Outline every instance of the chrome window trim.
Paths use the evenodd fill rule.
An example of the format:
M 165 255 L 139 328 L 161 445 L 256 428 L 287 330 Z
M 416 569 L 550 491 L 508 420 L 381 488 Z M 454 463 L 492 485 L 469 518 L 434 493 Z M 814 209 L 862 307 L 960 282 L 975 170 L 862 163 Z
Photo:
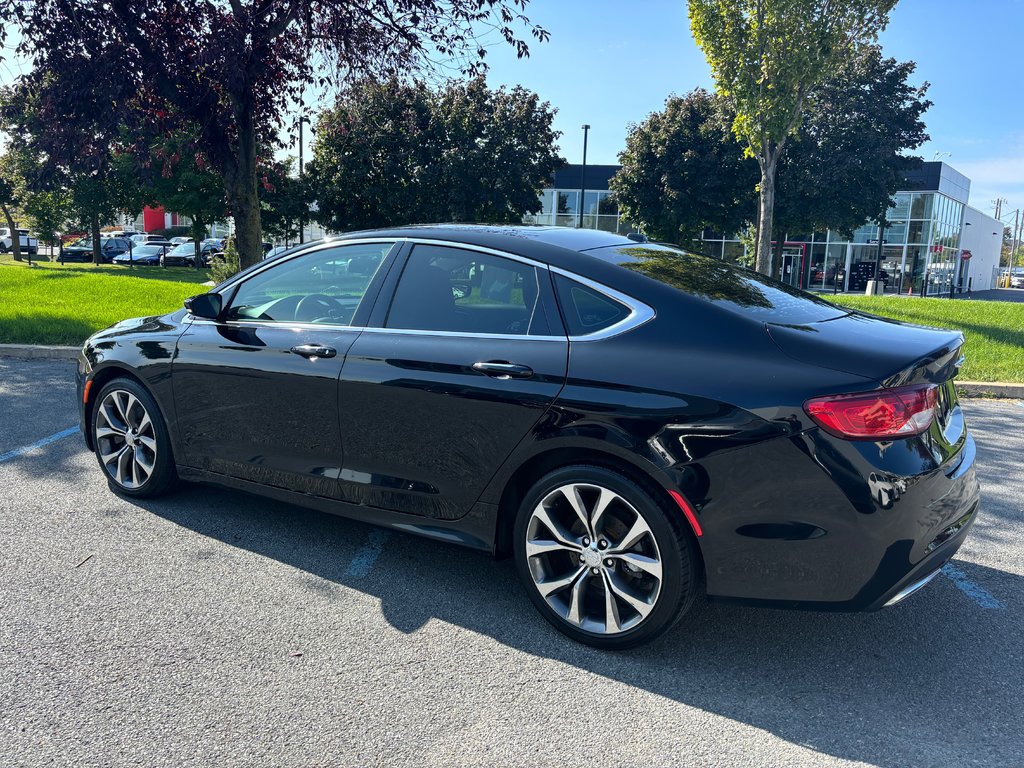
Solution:
M 524 334 L 501 334 L 375 327 L 320 323 L 227 320 L 215 321 L 188 315 L 192 322 L 236 326 L 253 326 L 302 330 L 352 330 L 375 333 L 485 339 L 587 342 L 612 338 L 644 325 L 656 316 L 655 310 L 647 304 L 600 283 L 567 270 L 513 253 L 469 243 L 421 237 L 396 238 L 384 237 L 329 240 L 314 244 L 281 260 L 276 260 L 247 275 L 245 280 L 252 278 L 269 268 L 324 249 L 349 245 L 391 243 L 392 247 L 384 258 L 391 256 L 395 247 L 406 243 L 441 246 L 487 254 L 525 264 L 560 275 L 590 288 L 629 308 L 631 313 L 617 323 L 592 333 L 573 336 L 532 336 Z M 221 293 L 238 285 L 240 281 L 231 281 L 220 287 L 217 292 Z
M 412 335 L 450 337 L 480 339 L 513 340 L 548 341 L 554 341 L 565 342 L 568 338 L 564 335 L 559 336 L 516 334 L 504 334 L 452 331 L 408 329 L 381 327 L 364 327 L 362 331 L 372 333 L 386 333 L 402 335 Z
M 616 323 L 592 333 L 568 337 L 570 341 L 581 342 L 596 341 L 611 338 L 635 329 L 654 319 L 656 312 L 652 307 L 638 300 L 590 279 L 560 268 L 552 266 L 550 268 L 553 273 L 560 275 L 588 287 L 629 308 L 631 313 Z

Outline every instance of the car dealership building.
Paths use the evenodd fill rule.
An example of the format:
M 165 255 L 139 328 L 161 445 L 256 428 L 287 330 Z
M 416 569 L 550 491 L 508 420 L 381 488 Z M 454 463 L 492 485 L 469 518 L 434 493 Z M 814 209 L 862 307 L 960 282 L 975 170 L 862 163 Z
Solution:
M 895 204 L 887 213 L 887 226 L 880 236 L 878 223 L 867 222 L 849 237 L 835 231 L 787 235 L 783 250 L 782 278 L 792 285 L 819 291 L 863 291 L 874 273 L 881 238 L 881 275 L 886 292 L 922 295 L 948 295 L 951 286 L 960 291 L 993 289 L 997 285 L 1003 226 L 998 220 L 969 205 L 970 180 L 944 162 L 926 162 L 906 175 L 906 186 L 894 196 Z M 615 165 L 588 165 L 581 180 L 581 165 L 568 165 L 554 174 L 551 186 L 541 192 L 542 211 L 525 217 L 525 222 L 585 227 L 626 234 L 633 228 L 621 217 L 607 184 L 619 167 Z M 687 246 L 719 259 L 737 263 L 744 258 L 745 246 L 739 239 L 706 232 L 702 241 Z M 582 188 L 582 221 L 579 213 Z

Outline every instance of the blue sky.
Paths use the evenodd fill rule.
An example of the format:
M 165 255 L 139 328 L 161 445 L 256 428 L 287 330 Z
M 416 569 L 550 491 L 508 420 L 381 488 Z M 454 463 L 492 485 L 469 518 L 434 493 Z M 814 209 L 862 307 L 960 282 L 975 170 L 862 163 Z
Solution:
M 712 87 L 709 68 L 690 34 L 685 0 L 532 0 L 527 14 L 551 32 L 551 42 L 533 45 L 529 60 L 517 60 L 512 52 L 496 45 L 489 55 L 491 84 L 520 84 L 535 91 L 559 110 L 555 126 L 564 133 L 559 144 L 569 162 L 579 163 L 582 155 L 582 123 L 591 124 L 587 162 L 613 164 L 624 145 L 628 125 L 661 108 L 669 93 L 683 94 L 697 86 Z M 1024 36 L 1024 0 L 901 0 L 881 40 L 887 56 L 918 62 L 914 83 L 931 82 L 929 97 L 935 104 L 924 117 L 932 140 L 918 151 L 928 161 L 936 154 L 972 179 L 971 204 L 990 214 L 997 195 L 1010 199 L 1003 212 L 1024 206 L 1024 72 L 1021 60 Z

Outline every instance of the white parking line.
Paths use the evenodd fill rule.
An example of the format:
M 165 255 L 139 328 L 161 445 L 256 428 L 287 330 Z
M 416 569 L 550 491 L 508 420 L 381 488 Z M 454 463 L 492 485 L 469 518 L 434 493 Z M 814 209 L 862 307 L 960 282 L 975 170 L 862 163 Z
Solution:
M 41 439 L 29 445 L 14 449 L 4 453 L 0 454 L 0 463 L 10 460 L 28 453 L 79 432 L 79 427 L 75 426 Z
M 346 576 L 352 578 L 360 578 L 366 576 L 370 571 L 383 550 L 383 546 L 389 535 L 388 531 L 378 529 L 370 532 L 368 540 L 355 554 L 346 572 Z
M 1005 609 L 1004 605 L 984 588 L 971 581 L 964 572 L 951 563 L 947 563 L 941 570 L 943 574 L 952 581 L 954 585 L 981 607 L 988 609 Z

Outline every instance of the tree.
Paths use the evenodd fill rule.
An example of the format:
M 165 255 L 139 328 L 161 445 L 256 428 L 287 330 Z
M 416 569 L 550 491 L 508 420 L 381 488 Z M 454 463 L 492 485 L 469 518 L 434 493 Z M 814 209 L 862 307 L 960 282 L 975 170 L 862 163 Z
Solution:
M 192 222 L 191 234 L 195 242 L 195 268 L 202 267 L 201 242 L 206 235 L 208 225 L 225 217 L 226 209 L 223 180 L 207 163 L 204 154 L 195 150 L 195 136 L 189 133 L 179 133 L 166 138 L 161 145 L 152 150 L 152 156 L 148 164 L 151 171 L 150 187 L 147 191 L 151 203 L 158 203 L 171 210 L 190 218 Z
M 244 0 L 167 0 L 155 4 L 132 0 L 79 0 L 61 4 L 48 0 L 5 0 L 0 3 L 0 27 L 15 23 L 21 32 L 19 51 L 32 58 L 36 67 L 22 79 L 23 85 L 41 94 L 44 102 L 77 114 L 95 91 L 108 89 L 107 110 L 156 135 L 188 125 L 200 128 L 198 146 L 224 181 L 226 200 L 234 217 L 242 266 L 254 263 L 262 256 L 258 149 L 273 146 L 284 115 L 301 97 L 303 87 L 337 84 L 353 75 L 390 76 L 427 66 L 430 60 L 447 61 L 462 71 L 480 70 L 488 41 L 496 38 L 514 46 L 519 56 L 528 56 L 527 42 L 516 34 L 521 25 L 537 40 L 547 40 L 547 31 L 531 24 L 523 12 L 528 0 Z
M 11 234 L 11 249 L 14 260 L 21 261 L 20 237 L 17 231 L 16 216 L 20 213 L 19 209 L 23 201 L 25 186 L 22 170 L 20 166 L 19 159 L 14 151 L 9 150 L 0 156 L 0 211 Z
M 520 87 L 489 90 L 481 77 L 432 89 L 422 83 L 361 81 L 345 91 L 333 108 L 323 112 L 317 125 L 312 160 L 306 168 L 312 198 L 318 203 L 315 218 L 328 229 L 343 230 L 434 221 L 513 222 L 541 208 L 538 193 L 564 161 L 557 153 L 557 133 L 551 128 L 555 111 L 535 94 Z
M 777 242 L 787 233 L 837 230 L 849 233 L 867 221 L 882 221 L 887 209 L 894 204 L 893 195 L 904 185 L 906 171 L 921 164 L 921 158 L 904 154 L 921 146 L 929 138 L 921 116 L 932 104 L 925 97 L 929 84 L 916 87 L 908 83 L 916 65 L 883 57 L 879 46 L 869 46 L 814 90 L 813 108 L 805 112 L 800 130 L 780 160 L 774 226 Z
M 625 150 L 618 156 L 622 167 L 610 183 L 623 216 L 653 239 L 686 244 L 699 237 L 705 228 L 732 235 L 753 219 L 755 207 L 749 197 L 757 182 L 757 167 L 752 159 L 744 158 L 743 149 L 731 132 L 732 117 L 722 99 L 697 88 L 684 97 L 670 96 L 663 111 L 652 113 L 642 124 L 630 126 Z
M 74 71 L 63 80 L 48 77 L 41 82 L 26 78 L 0 93 L 0 116 L 12 149 L 25 159 L 27 186 L 37 193 L 51 193 L 58 199 L 66 200 L 71 218 L 88 229 L 92 238 L 94 263 L 101 264 L 100 241 L 100 224 L 125 211 L 137 212 L 143 200 L 135 158 L 137 144 L 127 132 L 117 107 L 119 95 L 126 93 L 124 84 L 94 82 Z
M 888 21 L 888 14 L 897 0 L 689 0 L 689 16 L 694 37 L 709 62 L 718 93 L 730 100 L 736 113 L 732 130 L 757 160 L 760 172 L 756 270 L 770 274 L 776 170 L 790 135 L 798 128 L 809 97 L 817 84 L 834 74 L 862 45 L 875 40 Z
M 306 180 L 293 175 L 294 161 L 290 158 L 286 161 L 269 163 L 261 176 L 262 189 L 261 214 L 263 229 L 268 237 L 277 239 L 294 240 L 298 238 L 300 230 L 304 223 L 309 220 L 310 196 Z

